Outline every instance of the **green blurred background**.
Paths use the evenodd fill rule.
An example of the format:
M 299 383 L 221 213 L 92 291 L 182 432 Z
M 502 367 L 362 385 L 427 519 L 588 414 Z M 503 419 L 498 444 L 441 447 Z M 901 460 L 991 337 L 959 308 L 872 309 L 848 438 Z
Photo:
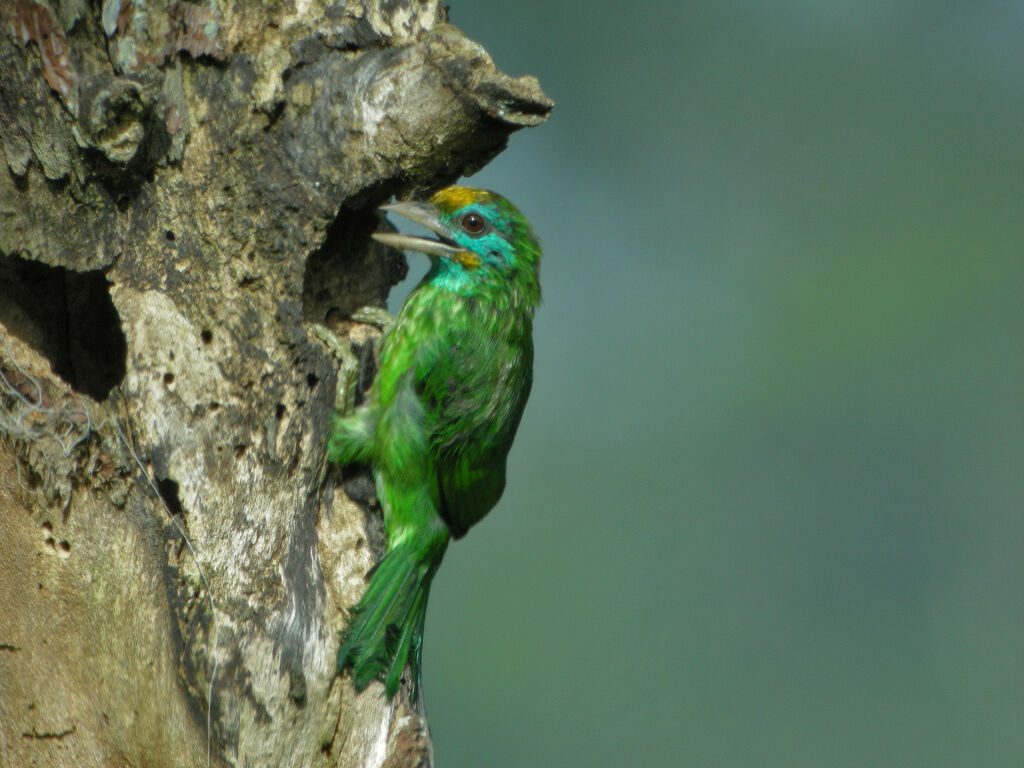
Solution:
M 508 151 L 470 183 L 501 191 L 521 207 L 544 239 L 544 303 L 537 318 L 535 388 L 510 460 L 508 490 L 495 512 L 450 550 L 434 586 L 424 651 L 425 689 L 439 767 L 520 766 L 1024 766 L 1024 143 L 1024 4 L 1017 2 L 693 2 L 575 3 L 568 0 L 467 0 L 453 4 L 452 21 L 488 49 L 505 72 L 535 74 L 558 105 L 549 124 L 514 136 Z M 417 280 L 427 266 L 412 256 Z

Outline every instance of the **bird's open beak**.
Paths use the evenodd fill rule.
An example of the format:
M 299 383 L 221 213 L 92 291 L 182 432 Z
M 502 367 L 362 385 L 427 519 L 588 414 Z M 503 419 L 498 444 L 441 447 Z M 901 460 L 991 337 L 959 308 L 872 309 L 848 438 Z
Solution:
M 433 204 L 418 202 L 399 202 L 381 206 L 380 210 L 390 213 L 397 213 L 425 227 L 438 235 L 438 240 L 395 233 L 376 232 L 371 236 L 379 242 L 398 249 L 409 250 L 450 258 L 466 250 L 455 245 L 448 235 L 448 231 L 442 223 Z

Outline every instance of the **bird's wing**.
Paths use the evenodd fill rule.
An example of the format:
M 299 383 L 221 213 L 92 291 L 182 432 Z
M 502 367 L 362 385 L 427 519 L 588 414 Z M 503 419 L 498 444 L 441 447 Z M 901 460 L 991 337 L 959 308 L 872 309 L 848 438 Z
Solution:
M 510 366 L 508 350 L 485 339 L 477 343 L 448 344 L 444 349 L 433 349 L 428 366 L 417 366 L 417 389 L 425 410 L 425 420 L 430 430 L 441 501 L 441 514 L 455 537 L 461 537 L 496 504 L 504 489 L 506 457 L 529 391 L 532 356 L 518 356 Z
M 481 465 L 476 458 L 464 452 L 440 457 L 437 466 L 442 505 L 442 515 L 455 538 L 460 538 L 498 502 L 505 485 L 505 457 L 501 456 L 498 460 Z

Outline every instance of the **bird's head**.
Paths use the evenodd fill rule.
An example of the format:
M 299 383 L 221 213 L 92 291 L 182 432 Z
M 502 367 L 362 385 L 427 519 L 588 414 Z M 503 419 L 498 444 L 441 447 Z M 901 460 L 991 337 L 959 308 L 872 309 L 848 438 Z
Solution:
M 539 277 L 540 245 L 526 218 L 505 198 L 493 192 L 473 188 L 453 186 L 441 190 L 425 202 L 400 202 L 383 206 L 381 210 L 399 214 L 427 228 L 437 235 L 436 239 L 393 233 L 374 233 L 374 239 L 396 248 L 418 251 L 429 255 L 433 263 L 431 274 L 441 280 L 472 289 L 472 286 L 507 282 L 511 286 L 526 293 L 534 304 L 539 298 Z

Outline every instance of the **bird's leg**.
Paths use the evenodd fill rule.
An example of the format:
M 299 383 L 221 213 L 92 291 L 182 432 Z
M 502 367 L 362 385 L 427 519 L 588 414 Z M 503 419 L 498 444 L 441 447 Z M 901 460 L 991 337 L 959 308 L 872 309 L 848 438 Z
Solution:
M 352 321 L 373 325 L 382 331 L 382 335 L 386 335 L 395 321 L 395 317 L 382 308 L 371 306 L 364 306 L 352 313 L 351 317 Z
M 342 416 L 351 413 L 354 409 L 358 387 L 361 362 L 351 343 L 340 339 L 334 332 L 324 325 L 316 323 L 310 326 L 311 333 L 323 343 L 339 363 L 335 399 L 335 408 Z M 356 310 L 350 317 L 352 321 L 374 326 L 382 332 L 375 343 L 374 352 L 379 353 L 380 340 L 385 337 L 395 321 L 395 317 L 382 308 L 371 306 L 365 306 Z
M 336 385 L 334 406 L 335 410 L 342 414 L 351 413 L 354 408 L 359 371 L 359 361 L 352 348 L 350 343 L 339 338 L 332 330 L 321 324 L 315 323 L 310 326 L 311 334 L 319 339 L 339 363 Z
M 376 361 L 379 357 L 381 346 L 396 321 L 395 317 L 382 308 L 371 306 L 364 306 L 354 312 L 351 316 L 352 321 L 374 326 L 381 331 L 373 343 L 373 353 Z

